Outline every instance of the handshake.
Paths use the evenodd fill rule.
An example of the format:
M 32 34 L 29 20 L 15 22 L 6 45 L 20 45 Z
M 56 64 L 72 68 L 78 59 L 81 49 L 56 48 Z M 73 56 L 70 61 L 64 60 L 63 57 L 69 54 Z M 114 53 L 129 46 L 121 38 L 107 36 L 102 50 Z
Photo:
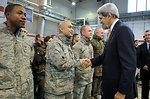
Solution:
M 87 58 L 83 59 L 82 59 L 81 63 L 83 68 L 85 68 L 85 69 L 91 66 L 92 66 L 91 60 Z

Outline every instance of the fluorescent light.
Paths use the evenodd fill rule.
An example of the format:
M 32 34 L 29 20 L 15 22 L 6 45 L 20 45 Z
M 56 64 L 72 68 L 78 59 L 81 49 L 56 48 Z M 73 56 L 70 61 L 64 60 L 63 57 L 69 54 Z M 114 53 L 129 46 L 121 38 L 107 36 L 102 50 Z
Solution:
M 72 5 L 75 6 L 77 4 L 74 2 L 72 2 Z

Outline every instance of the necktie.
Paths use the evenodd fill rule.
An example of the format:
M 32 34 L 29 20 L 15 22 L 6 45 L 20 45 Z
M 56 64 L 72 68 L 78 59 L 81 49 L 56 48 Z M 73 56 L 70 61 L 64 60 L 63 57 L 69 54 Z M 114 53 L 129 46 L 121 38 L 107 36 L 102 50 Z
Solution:
M 148 47 L 149 53 L 150 51 L 150 43 Z

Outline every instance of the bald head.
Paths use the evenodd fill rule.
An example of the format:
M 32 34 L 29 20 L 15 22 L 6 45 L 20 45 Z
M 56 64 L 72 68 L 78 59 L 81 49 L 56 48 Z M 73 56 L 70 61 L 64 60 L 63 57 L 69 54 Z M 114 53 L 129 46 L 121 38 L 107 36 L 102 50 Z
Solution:
M 70 21 L 67 20 L 60 22 L 59 27 L 60 34 L 61 33 L 68 37 L 72 37 L 73 33 L 74 29 L 73 31 L 73 26 Z

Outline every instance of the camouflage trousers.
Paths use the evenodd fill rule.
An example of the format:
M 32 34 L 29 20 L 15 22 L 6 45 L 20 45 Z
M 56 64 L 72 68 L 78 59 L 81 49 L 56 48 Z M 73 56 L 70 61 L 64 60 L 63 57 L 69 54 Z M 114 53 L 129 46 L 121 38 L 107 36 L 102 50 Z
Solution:
M 18 83 L 15 91 L 16 98 L 14 99 L 34 99 L 34 89 L 33 82 L 33 78 L 31 79 L 32 78 L 28 79 L 25 79 L 27 80 L 23 83 Z
M 69 93 L 68 93 L 60 95 L 56 95 L 48 93 L 45 93 L 45 99 L 73 99 L 73 93 L 71 92 Z
M 20 91 L 19 93 L 17 89 L 16 91 L 16 88 L 11 88 L 13 89 L 9 89 L 1 90 L 0 88 L 0 99 L 34 99 L 34 97 L 33 90 L 28 91 L 24 91 L 23 93 L 23 90 L 21 95 Z
M 96 97 L 98 95 L 102 95 L 102 86 L 101 85 L 102 81 L 102 77 L 100 76 L 93 76 L 92 90 L 91 95 L 92 93 L 92 97 Z
M 89 83 L 89 84 L 82 86 L 75 85 L 73 95 L 73 99 L 91 99 L 91 93 L 92 87 L 92 83 Z
M 15 89 L 14 91 L 15 88 L 11 88 L 13 89 L 1 90 L 0 91 L 0 99 L 16 99 L 15 93 Z

